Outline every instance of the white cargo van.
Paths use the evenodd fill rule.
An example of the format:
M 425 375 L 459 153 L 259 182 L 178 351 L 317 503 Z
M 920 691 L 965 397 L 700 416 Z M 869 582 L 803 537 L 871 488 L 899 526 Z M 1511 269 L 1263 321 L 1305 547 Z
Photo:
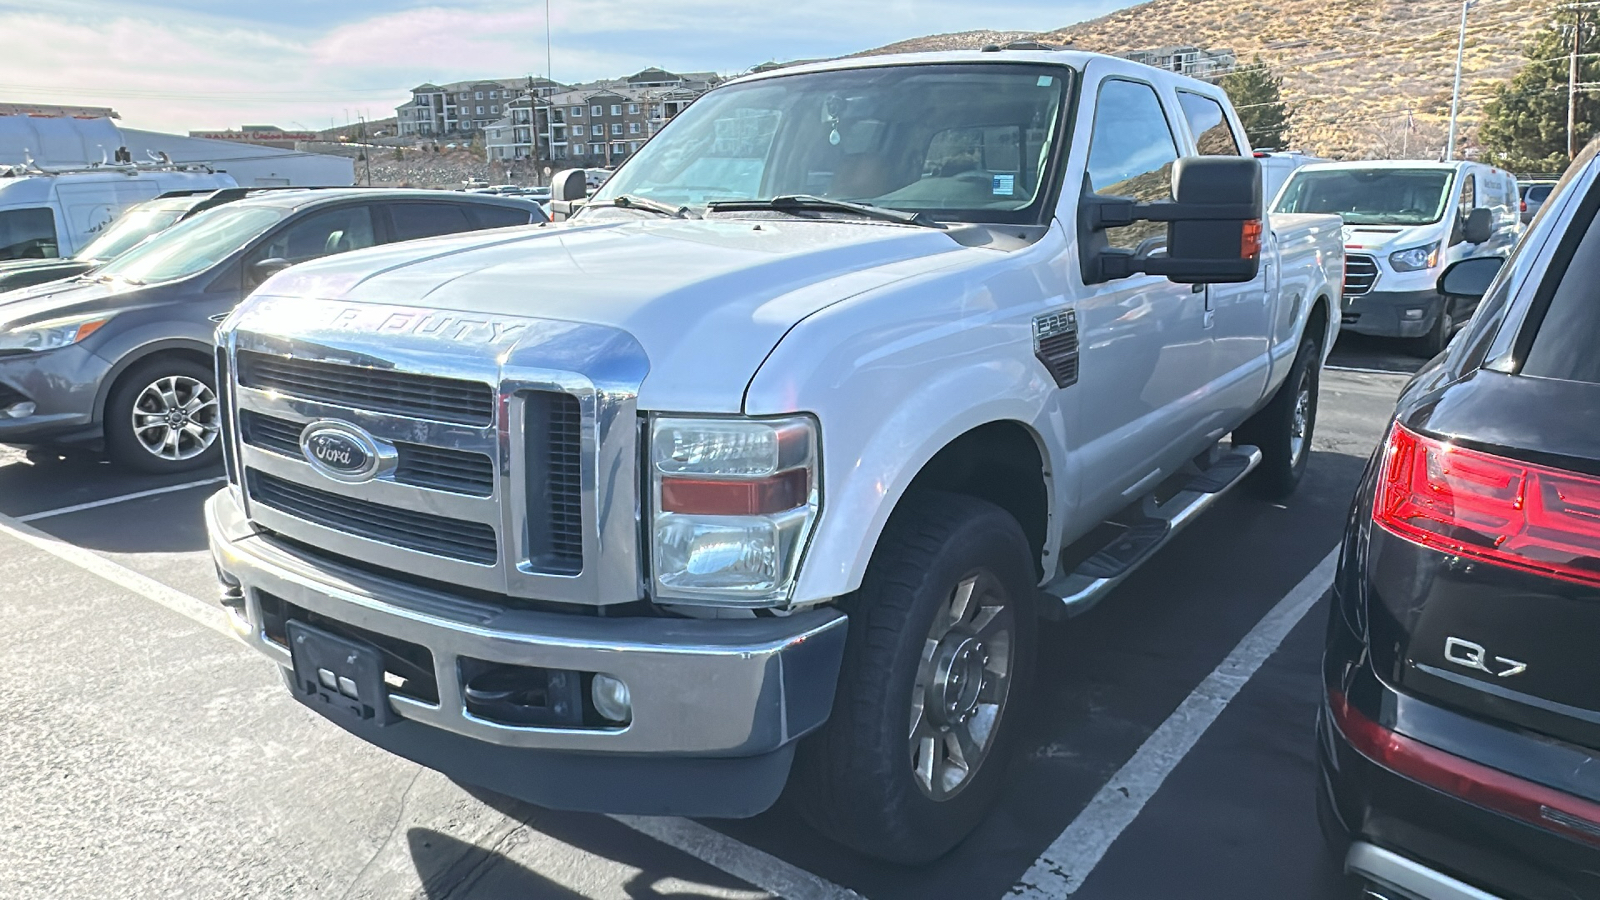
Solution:
M 0 167 L 0 260 L 70 256 L 104 230 L 122 211 L 133 205 L 173 191 L 212 190 L 237 186 L 231 175 L 198 170 L 99 167 L 87 170 L 59 171 Z
M 1413 339 L 1416 351 L 1430 357 L 1442 351 L 1457 328 L 1471 318 L 1477 300 L 1441 297 L 1435 286 L 1442 271 L 1456 260 L 1479 256 L 1507 257 L 1522 233 L 1517 186 L 1512 174 L 1484 164 L 1460 161 L 1369 161 L 1307 165 L 1295 171 L 1278 195 L 1273 208 L 1280 213 L 1336 213 L 1342 216 L 1346 261 L 1342 323 L 1346 330 L 1367 334 Z

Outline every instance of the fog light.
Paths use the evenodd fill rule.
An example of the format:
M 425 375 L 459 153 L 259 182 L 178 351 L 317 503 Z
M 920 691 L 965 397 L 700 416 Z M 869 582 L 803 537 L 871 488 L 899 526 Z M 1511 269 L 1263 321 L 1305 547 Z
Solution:
M 6 408 L 3 412 L 6 417 L 19 419 L 31 416 L 36 412 L 36 404 L 31 401 L 23 401 L 14 404 Z
M 1411 320 L 1419 320 L 1424 316 L 1424 309 L 1406 309 L 1403 314 L 1406 319 Z
M 591 695 L 595 708 L 603 717 L 614 722 L 625 723 L 631 719 L 631 701 L 629 689 L 620 679 L 604 674 L 596 674 L 592 680 Z

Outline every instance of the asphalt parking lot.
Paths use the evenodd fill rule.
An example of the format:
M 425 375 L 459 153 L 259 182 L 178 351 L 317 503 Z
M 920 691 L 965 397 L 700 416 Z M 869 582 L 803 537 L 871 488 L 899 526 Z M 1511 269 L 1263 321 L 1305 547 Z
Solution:
M 551 812 L 472 792 L 350 737 L 292 701 L 269 664 L 226 635 L 203 533 L 201 505 L 218 484 L 208 475 L 155 481 L 118 473 L 93 454 L 54 455 L 0 448 L 0 603 L 8 647 L 0 659 L 0 898 L 206 897 L 455 898 L 943 898 L 1337 898 L 1349 889 L 1319 837 L 1315 818 L 1312 732 L 1327 585 L 1349 498 L 1414 360 L 1386 342 L 1345 338 L 1325 375 L 1311 469 L 1298 494 L 1280 506 L 1241 493 L 1228 497 L 1090 614 L 1046 629 L 1025 747 L 999 808 L 973 837 L 936 865 L 911 870 L 857 858 L 806 829 L 785 801 L 759 818 L 736 822 L 604 817 Z

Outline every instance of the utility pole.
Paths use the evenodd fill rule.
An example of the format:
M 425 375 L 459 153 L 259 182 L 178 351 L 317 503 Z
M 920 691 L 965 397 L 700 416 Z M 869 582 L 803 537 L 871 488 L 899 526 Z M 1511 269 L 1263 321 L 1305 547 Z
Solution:
M 1467 23 L 1467 14 L 1472 0 L 1463 0 L 1458 41 L 1458 52 L 1455 66 L 1454 85 L 1452 95 L 1448 139 L 1445 158 L 1452 161 L 1455 157 L 1458 116 L 1464 54 L 1464 46 Z
M 360 127 L 360 131 L 361 151 L 365 166 L 365 172 L 366 182 L 368 187 L 372 186 L 370 167 L 371 146 L 368 142 L 366 130 L 366 121 L 365 117 L 359 117 Z
M 1567 147 L 1570 161 L 1577 155 L 1576 137 L 1575 133 L 1579 67 L 1579 52 L 1584 11 L 1580 8 L 1574 11 L 1575 18 L 1572 27 L 1572 36 L 1569 66 L 1569 82 L 1567 120 Z

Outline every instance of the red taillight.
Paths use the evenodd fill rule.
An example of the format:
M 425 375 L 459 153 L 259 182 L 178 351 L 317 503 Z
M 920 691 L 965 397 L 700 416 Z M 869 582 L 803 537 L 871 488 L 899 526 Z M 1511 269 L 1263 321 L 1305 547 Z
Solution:
M 1600 845 L 1600 804 L 1504 773 L 1420 742 L 1376 724 L 1351 706 L 1342 694 L 1331 691 L 1329 701 L 1336 726 L 1356 751 L 1388 770 L 1478 806 L 1590 844 Z
M 1241 259 L 1250 259 L 1259 256 L 1261 250 L 1263 230 L 1263 223 L 1258 219 L 1244 221 L 1241 236 Z
M 720 479 L 677 476 L 663 476 L 661 480 L 661 511 L 706 515 L 758 515 L 782 512 L 803 505 L 806 501 L 809 488 L 808 472 L 804 469 L 794 469 L 760 479 Z
M 1525 199 L 1520 202 L 1520 211 L 1525 213 L 1527 210 L 1527 203 Z
M 1424 437 L 1396 424 L 1391 432 L 1374 505 L 1374 521 L 1398 536 L 1447 553 L 1589 585 L 1600 585 L 1600 479 L 1495 456 Z

